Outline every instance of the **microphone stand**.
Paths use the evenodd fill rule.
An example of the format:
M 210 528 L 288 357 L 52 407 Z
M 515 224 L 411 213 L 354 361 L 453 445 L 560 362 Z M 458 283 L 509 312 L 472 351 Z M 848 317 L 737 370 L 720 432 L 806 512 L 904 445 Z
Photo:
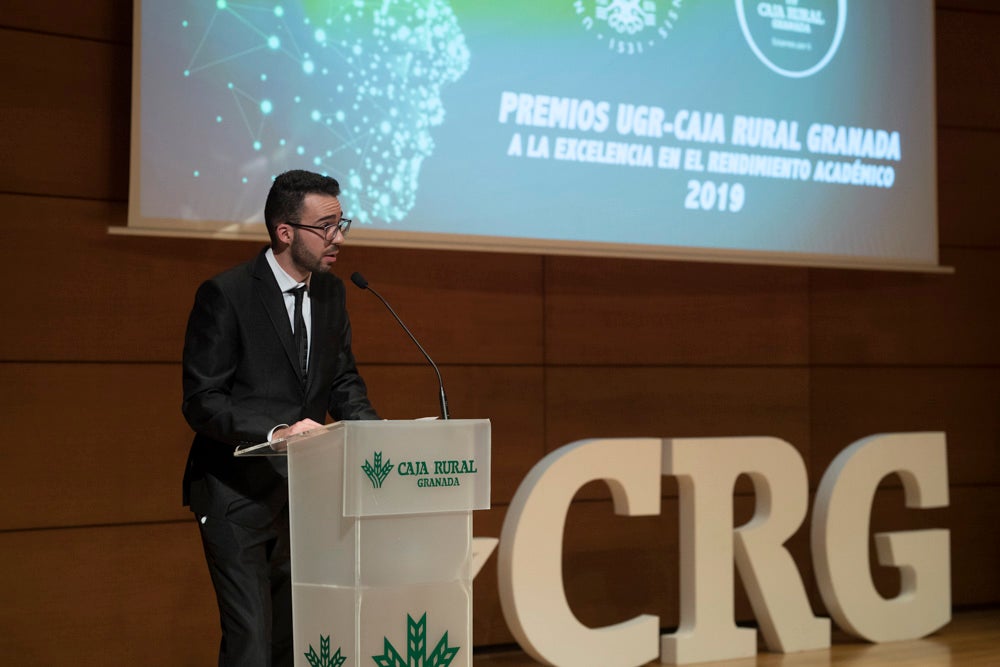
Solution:
M 445 421 L 449 419 L 448 405 L 442 378 L 438 368 L 435 363 L 389 304 L 377 291 L 370 287 L 368 283 L 360 273 L 356 272 L 351 277 L 352 282 L 361 289 L 369 291 L 377 297 L 387 309 L 417 347 L 432 367 L 436 374 L 439 385 L 439 400 L 442 417 Z

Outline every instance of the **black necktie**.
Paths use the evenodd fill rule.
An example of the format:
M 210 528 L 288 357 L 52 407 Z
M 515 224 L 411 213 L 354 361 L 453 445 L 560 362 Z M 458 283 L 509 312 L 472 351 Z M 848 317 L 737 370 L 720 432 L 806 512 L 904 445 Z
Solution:
M 294 339 L 298 352 L 301 372 L 304 381 L 306 377 L 308 369 L 308 340 L 303 312 L 303 299 L 306 289 L 305 284 L 290 290 L 294 297 Z

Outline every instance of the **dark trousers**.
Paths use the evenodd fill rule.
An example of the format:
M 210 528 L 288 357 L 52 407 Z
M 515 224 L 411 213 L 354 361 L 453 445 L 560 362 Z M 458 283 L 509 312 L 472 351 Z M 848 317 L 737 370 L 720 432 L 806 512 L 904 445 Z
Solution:
M 293 663 L 290 559 L 288 514 L 287 507 L 272 524 L 263 528 L 251 528 L 216 517 L 197 517 L 203 545 L 219 608 L 222 634 L 218 663 L 220 667 L 291 667 Z

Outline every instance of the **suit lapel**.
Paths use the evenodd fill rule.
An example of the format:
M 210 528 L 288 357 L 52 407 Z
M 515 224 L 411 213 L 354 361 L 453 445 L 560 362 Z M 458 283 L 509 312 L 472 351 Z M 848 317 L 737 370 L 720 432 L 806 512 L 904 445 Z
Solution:
M 301 371 L 297 360 L 298 356 L 290 323 L 284 299 L 265 256 L 262 251 L 253 265 L 253 273 L 255 280 L 255 289 L 263 307 L 266 312 L 287 356 L 288 360 L 301 380 Z

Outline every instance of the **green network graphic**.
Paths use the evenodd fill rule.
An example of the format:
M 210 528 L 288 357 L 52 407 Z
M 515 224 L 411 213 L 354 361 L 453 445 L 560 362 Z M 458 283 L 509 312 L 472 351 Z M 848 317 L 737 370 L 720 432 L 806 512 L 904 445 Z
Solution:
M 402 221 L 415 205 L 422 162 L 435 152 L 431 129 L 445 121 L 440 88 L 459 79 L 469 67 L 470 53 L 450 4 L 444 0 L 293 0 L 288 3 L 218 0 L 188 3 L 178 42 L 191 50 L 186 67 L 175 75 L 192 81 L 191 95 L 202 86 L 227 92 L 200 122 L 220 127 L 235 123 L 245 134 L 243 163 L 249 169 L 268 168 L 272 177 L 290 167 L 306 167 L 341 180 L 345 210 L 360 223 Z M 208 176 L 202 163 L 187 164 L 193 179 Z

